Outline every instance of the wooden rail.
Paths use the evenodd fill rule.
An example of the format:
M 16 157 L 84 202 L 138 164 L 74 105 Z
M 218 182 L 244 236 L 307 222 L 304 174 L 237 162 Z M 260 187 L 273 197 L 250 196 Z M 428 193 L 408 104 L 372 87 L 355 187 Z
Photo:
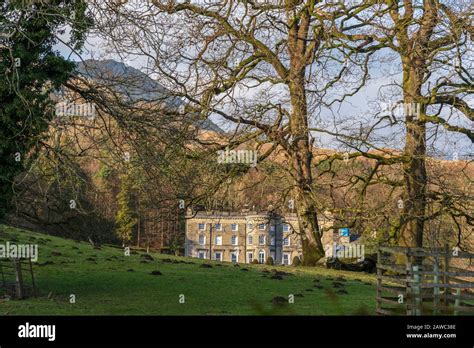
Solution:
M 37 296 L 37 292 L 34 275 L 32 262 L 30 258 L 10 259 L 0 258 L 0 269 L 1 279 L 0 288 L 3 288 L 7 294 L 13 296 L 18 299 L 22 299 L 26 297 L 30 294 L 36 297 Z M 29 275 L 29 279 L 25 279 L 28 277 Z
M 376 313 L 380 315 L 474 315 L 474 270 L 455 267 L 450 264 L 453 259 L 474 259 L 474 254 L 460 251 L 454 253 L 446 246 L 442 248 L 427 249 L 421 248 L 390 247 L 386 246 L 379 247 L 377 261 Z

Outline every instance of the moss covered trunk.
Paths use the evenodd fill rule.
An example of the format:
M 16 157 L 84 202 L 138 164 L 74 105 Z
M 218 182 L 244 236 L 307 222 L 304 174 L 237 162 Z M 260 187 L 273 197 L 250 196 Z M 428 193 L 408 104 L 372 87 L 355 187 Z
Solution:
M 418 247 L 423 247 L 423 237 L 426 209 L 426 192 L 427 184 L 426 161 L 426 126 L 422 119 L 425 109 L 421 102 L 421 88 L 423 77 L 423 69 L 420 62 L 411 58 L 406 58 L 404 61 L 405 68 L 403 85 L 404 93 L 404 106 L 406 133 L 405 146 L 404 151 L 405 161 L 403 167 L 403 173 L 405 185 L 405 190 L 403 198 L 403 207 L 401 217 L 398 244 L 403 246 Z
M 310 266 L 315 265 L 317 261 L 324 256 L 324 249 L 322 245 L 315 200 L 312 190 L 313 184 L 313 178 L 311 170 L 313 155 L 313 148 L 309 136 L 307 114 L 307 109 L 303 74 L 292 77 L 290 85 L 290 89 L 292 108 L 291 129 L 294 139 L 292 144 L 291 159 L 291 172 L 293 172 L 294 184 L 293 192 L 295 199 L 295 206 L 298 218 L 303 250 L 303 265 Z
M 311 168 L 313 157 L 313 148 L 308 125 L 308 111 L 306 93 L 306 68 L 311 60 L 311 54 L 317 45 L 316 41 L 309 41 L 308 38 L 310 23 L 310 6 L 306 6 L 300 13 L 288 16 L 288 51 L 290 59 L 290 65 L 286 81 L 290 95 L 291 109 L 289 124 L 289 130 L 291 137 L 288 153 L 290 158 L 289 169 L 293 179 L 293 192 L 295 199 L 295 205 L 298 218 L 300 235 L 302 241 L 303 255 L 302 265 L 315 265 L 318 260 L 324 256 L 324 250 L 322 246 L 315 201 L 315 197 L 312 191 L 313 183 Z M 310 42 L 313 47 L 308 46 Z

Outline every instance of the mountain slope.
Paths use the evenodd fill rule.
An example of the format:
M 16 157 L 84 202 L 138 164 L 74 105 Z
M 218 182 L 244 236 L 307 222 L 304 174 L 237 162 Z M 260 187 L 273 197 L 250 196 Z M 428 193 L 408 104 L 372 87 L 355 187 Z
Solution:
M 111 59 L 106 60 L 86 60 L 77 64 L 75 73 L 79 76 L 93 80 L 99 84 L 106 86 L 115 92 L 119 94 L 126 100 L 130 102 L 157 102 L 164 103 L 169 109 L 177 109 L 185 103 L 180 98 L 173 96 L 170 91 L 141 71 L 125 64 Z M 210 120 L 206 119 L 197 122 L 200 128 L 220 133 L 223 133 L 222 129 Z

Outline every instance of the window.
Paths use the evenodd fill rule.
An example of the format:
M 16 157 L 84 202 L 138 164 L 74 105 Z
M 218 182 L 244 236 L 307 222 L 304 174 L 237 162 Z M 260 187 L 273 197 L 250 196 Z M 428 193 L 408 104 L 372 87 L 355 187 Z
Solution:
M 266 240 L 265 235 L 259 235 L 259 245 L 264 245 Z
M 247 254 L 248 263 L 252 263 L 253 261 L 253 254 L 254 253 L 250 252 Z
M 222 230 L 222 224 L 220 223 L 216 223 L 215 226 L 215 230 L 220 231 Z
M 232 225 L 231 223 L 231 230 L 234 231 L 238 231 L 238 224 L 233 223 Z
M 259 253 L 259 263 L 263 264 L 264 262 L 265 264 L 265 252 L 264 250 L 260 250 Z
M 238 243 L 238 237 L 236 235 L 232 235 L 231 238 L 231 244 L 233 245 L 237 245 Z
M 206 224 L 204 223 L 199 223 L 198 226 L 199 230 L 205 230 Z
M 271 242 L 270 243 L 273 247 L 275 244 L 275 237 L 271 237 Z
M 198 254 L 198 258 L 201 259 L 205 259 L 206 257 L 206 252 L 204 251 L 199 251 Z
M 253 237 L 254 236 L 250 235 L 248 237 L 248 244 L 251 245 L 253 244 Z
M 270 227 L 270 231 L 273 232 L 275 232 L 275 225 L 271 225 Z
M 283 232 L 289 232 L 290 228 L 289 224 L 283 224 L 282 228 L 283 226 Z
M 283 258 L 282 263 L 285 265 L 289 265 L 290 263 L 289 264 L 290 260 L 289 262 L 290 258 L 290 254 L 288 253 L 283 253 Z
M 217 261 L 222 261 L 222 253 L 220 252 L 215 252 L 214 255 L 214 259 Z
M 231 252 L 231 262 L 235 263 L 238 262 L 238 256 L 237 252 Z
M 205 245 L 205 235 L 201 234 L 199 236 L 199 245 Z
M 216 236 L 215 239 L 215 245 L 222 245 L 222 236 Z
M 259 230 L 265 230 L 266 225 L 263 223 L 261 224 L 259 224 L 258 227 Z
M 253 230 L 253 224 L 249 223 L 247 226 L 249 231 L 252 230 Z
M 284 238 L 283 239 L 283 245 L 285 246 L 289 246 L 290 244 L 290 240 L 289 236 Z

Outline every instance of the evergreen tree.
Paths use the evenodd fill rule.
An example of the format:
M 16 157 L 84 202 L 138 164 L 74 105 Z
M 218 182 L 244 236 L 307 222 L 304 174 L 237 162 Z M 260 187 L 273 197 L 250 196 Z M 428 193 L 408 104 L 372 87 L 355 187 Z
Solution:
M 53 91 L 57 91 L 63 83 L 69 79 L 75 64 L 63 58 L 54 49 L 60 31 L 67 24 L 71 29 L 71 38 L 69 42 L 76 51 L 82 47 L 85 33 L 91 22 L 86 13 L 87 9 L 84 1 L 51 0 L 47 1 L 10 1 L 0 0 L 0 71 L 2 75 L 0 82 L 0 219 L 11 209 L 10 201 L 13 194 L 13 183 L 16 176 L 28 167 L 27 159 L 32 157 L 36 146 L 48 127 L 48 123 L 54 115 L 54 108 L 50 96 Z
M 137 223 L 137 219 L 134 215 L 133 210 L 131 206 L 132 196 L 131 188 L 131 184 L 128 177 L 123 177 L 121 183 L 119 192 L 117 196 L 118 210 L 115 221 L 116 225 L 116 231 L 117 235 L 121 238 L 124 243 L 132 239 L 132 231 Z

